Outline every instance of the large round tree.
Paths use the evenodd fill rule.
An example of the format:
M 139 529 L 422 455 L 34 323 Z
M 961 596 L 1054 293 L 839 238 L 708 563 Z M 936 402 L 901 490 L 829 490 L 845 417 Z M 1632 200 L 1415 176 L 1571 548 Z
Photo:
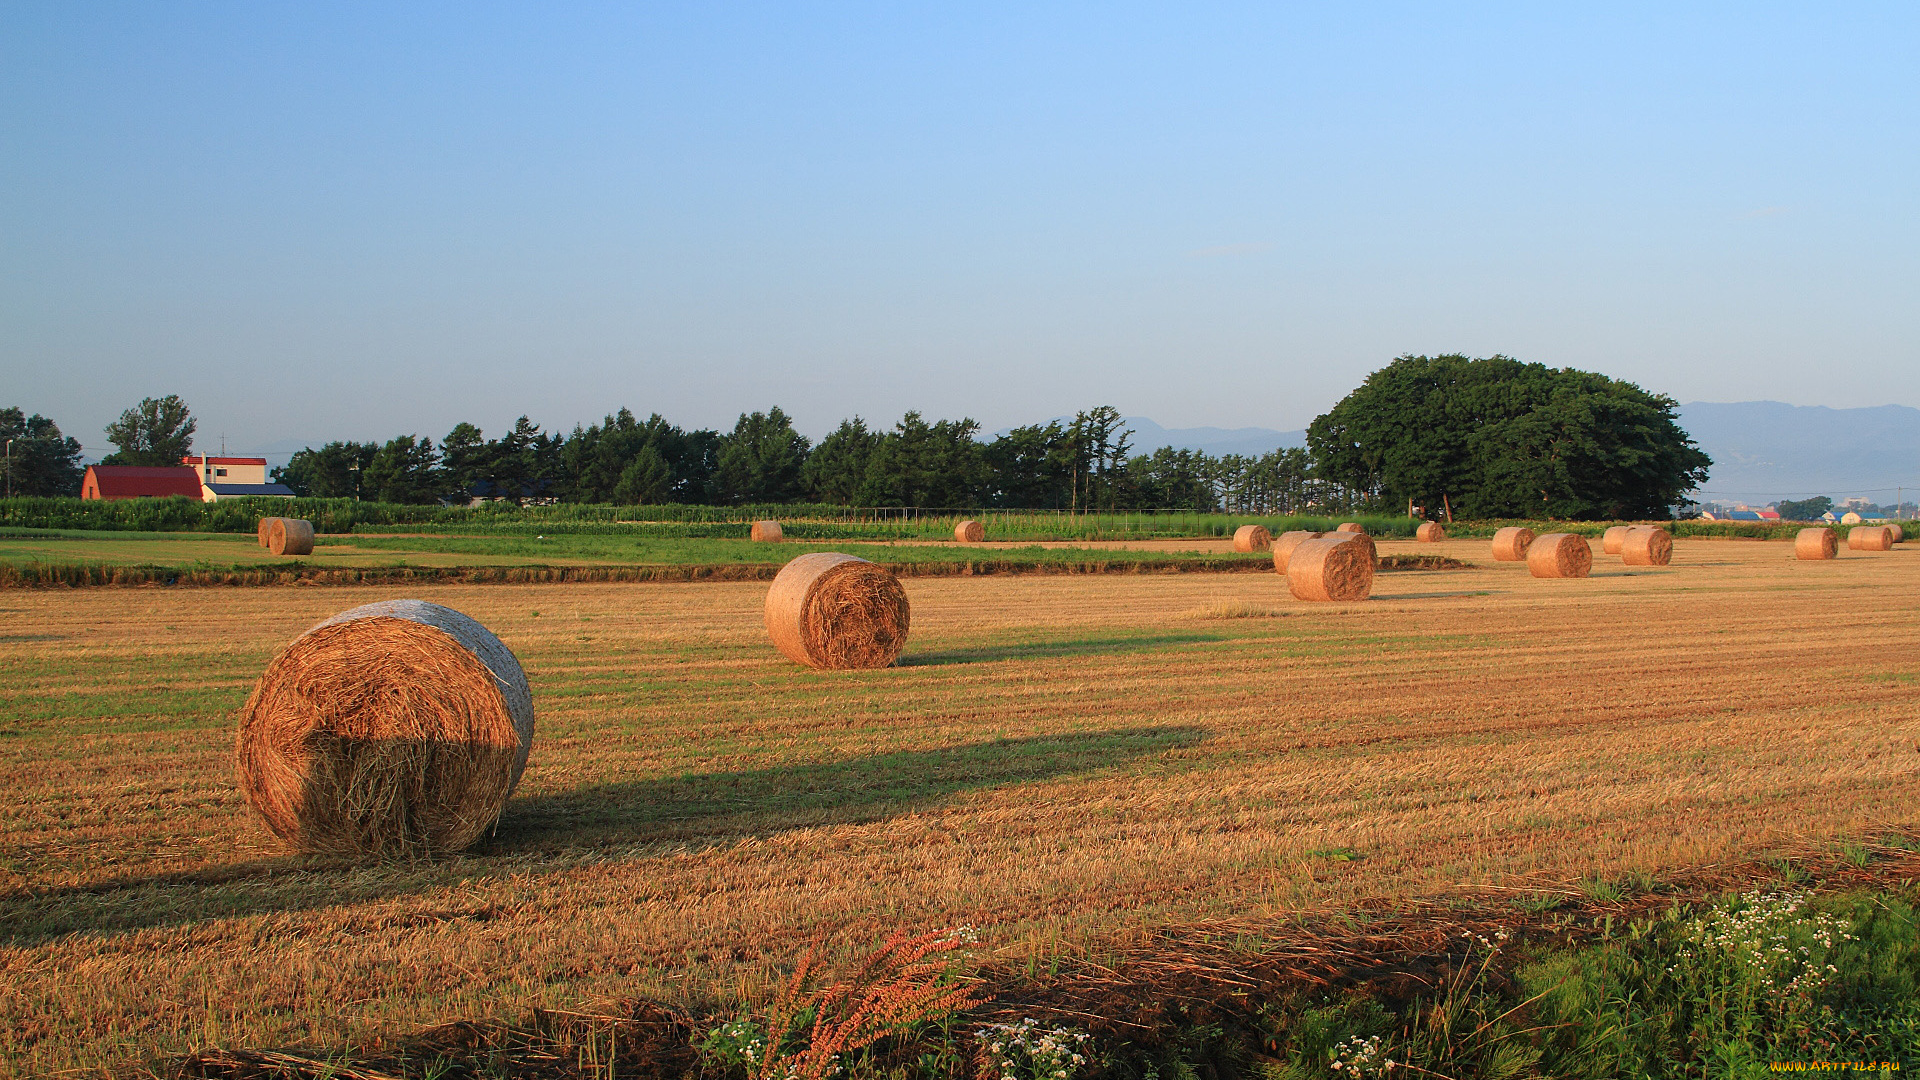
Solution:
M 1410 500 L 1434 513 L 1444 504 L 1463 516 L 1594 519 L 1663 518 L 1706 478 L 1711 461 L 1676 423 L 1675 400 L 1596 373 L 1525 363 L 1503 356 L 1478 359 L 1459 355 L 1403 356 L 1379 371 L 1308 427 L 1307 438 L 1324 477 L 1349 488 L 1368 501 L 1392 508 Z

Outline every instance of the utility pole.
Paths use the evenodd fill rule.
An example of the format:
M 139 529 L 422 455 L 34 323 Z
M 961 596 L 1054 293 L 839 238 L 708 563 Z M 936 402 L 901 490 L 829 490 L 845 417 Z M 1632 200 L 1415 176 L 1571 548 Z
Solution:
M 9 500 L 12 496 L 11 487 L 11 448 L 16 440 L 10 437 L 6 442 L 5 453 L 6 495 Z

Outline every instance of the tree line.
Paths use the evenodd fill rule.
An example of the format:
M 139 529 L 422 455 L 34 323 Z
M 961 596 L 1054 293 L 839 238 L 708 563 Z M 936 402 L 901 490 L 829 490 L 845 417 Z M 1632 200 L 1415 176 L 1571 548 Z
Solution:
M 993 507 L 1074 510 L 1156 508 L 1291 513 L 1338 495 L 1314 477 L 1307 452 L 1293 447 L 1255 457 L 1163 448 L 1137 455 L 1117 409 L 1105 405 L 1080 412 L 1071 420 L 1024 426 L 984 441 L 973 418 L 932 421 L 910 411 L 890 428 L 872 428 L 860 416 L 845 421 L 814 445 L 778 407 L 740 415 L 732 430 L 684 429 L 655 414 L 642 421 L 626 408 L 564 435 L 544 431 L 526 416 L 495 439 L 470 423 L 457 424 L 437 445 L 430 437 L 407 434 L 383 443 L 341 441 L 301 451 L 272 475 L 302 495 L 419 503 L 479 498 L 626 505 L 671 503 L 729 505 L 806 502 L 863 507 Z
M 1705 479 L 1710 461 L 1678 425 L 1674 400 L 1600 374 L 1494 358 L 1400 356 L 1310 425 L 1306 446 L 1247 457 L 1168 448 L 1137 454 L 1117 408 L 1105 405 L 982 440 L 974 419 L 930 421 L 911 411 L 889 428 L 872 427 L 856 415 L 813 444 L 779 407 L 740 415 L 731 431 L 681 428 L 656 413 L 642 420 L 627 408 L 564 434 L 544 430 L 525 416 L 496 438 L 463 421 L 438 441 L 415 433 L 380 442 L 337 441 L 300 451 L 271 475 L 300 495 L 414 504 L 472 501 L 730 505 L 807 502 L 861 507 L 1016 508 L 1068 510 L 1174 509 L 1282 515 L 1413 508 L 1426 516 L 1607 519 L 1664 517 Z M 9 460 L 8 478 L 17 494 L 77 494 L 81 448 L 48 419 L 0 409 L 0 437 L 17 438 L 21 456 Z M 183 400 L 146 398 L 105 429 L 119 450 L 107 463 L 174 464 L 190 452 L 195 423 Z

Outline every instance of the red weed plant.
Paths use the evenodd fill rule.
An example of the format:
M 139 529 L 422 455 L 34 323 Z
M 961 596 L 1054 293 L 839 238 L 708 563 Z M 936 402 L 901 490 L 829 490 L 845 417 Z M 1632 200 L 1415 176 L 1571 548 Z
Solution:
M 754 1067 L 757 1080 L 825 1080 L 842 1072 L 842 1057 L 887 1037 L 953 1014 L 979 1002 L 977 982 L 962 975 L 963 950 L 977 940 L 970 926 L 911 935 L 896 933 L 860 961 L 842 980 L 809 990 L 820 968 L 819 945 L 810 947 L 772 1007 L 768 1019 L 766 1045 Z M 805 1047 L 790 1053 L 782 1053 L 782 1034 L 791 1030 L 810 1011 L 813 1017 Z

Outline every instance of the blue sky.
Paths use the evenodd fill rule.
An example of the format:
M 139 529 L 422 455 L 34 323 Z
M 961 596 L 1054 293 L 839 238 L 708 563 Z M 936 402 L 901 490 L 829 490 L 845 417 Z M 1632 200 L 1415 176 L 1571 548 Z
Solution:
M 85 442 L 138 397 L 179 392 L 230 449 L 444 431 L 464 418 L 496 434 L 521 413 L 563 431 L 623 405 L 689 425 L 729 427 L 739 411 L 782 405 L 814 436 L 855 412 L 887 424 L 909 409 L 1007 427 L 1106 402 L 1164 424 L 1298 428 L 1398 353 L 1464 351 L 1595 369 L 1686 400 L 1771 400 L 1837 406 L 1920 403 L 1920 64 L 1920 9 L 1911 5 L 1650 7 L 1371 5 L 961 5 L 51 4 L 0 0 L 0 401 L 50 415 Z

